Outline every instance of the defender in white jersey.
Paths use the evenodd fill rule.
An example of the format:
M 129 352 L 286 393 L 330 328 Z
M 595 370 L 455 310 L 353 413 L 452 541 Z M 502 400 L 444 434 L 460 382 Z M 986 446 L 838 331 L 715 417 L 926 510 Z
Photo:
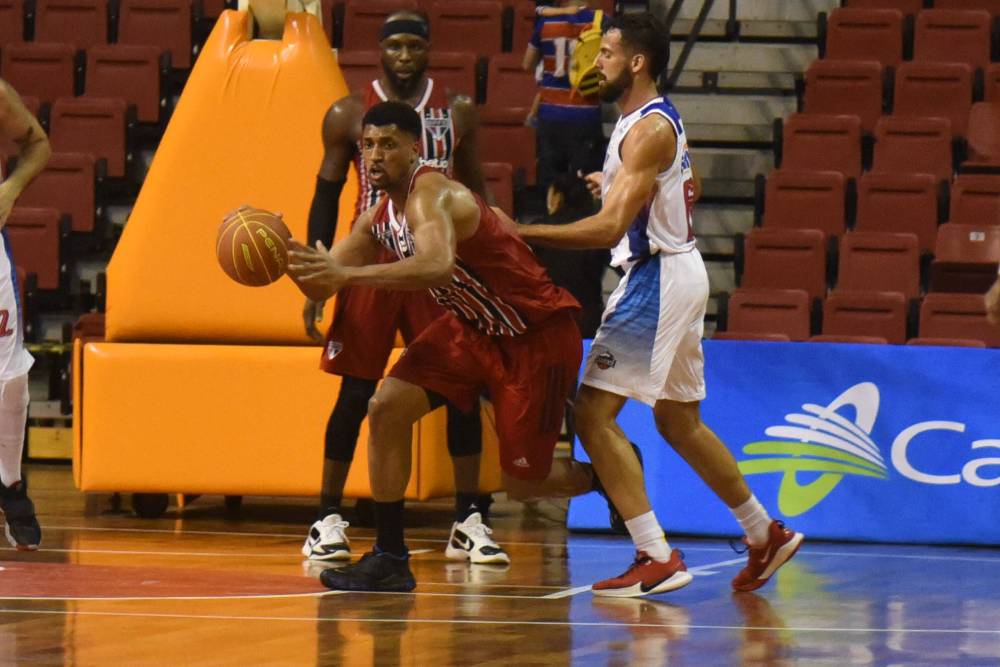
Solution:
M 699 401 L 705 397 L 701 341 L 708 290 L 708 276 L 695 244 L 691 211 L 699 193 L 681 118 L 672 104 L 657 91 L 656 81 L 669 59 L 669 33 L 652 14 L 628 14 L 614 21 L 605 31 L 595 65 L 601 75 L 600 94 L 603 101 L 618 103 L 622 113 L 611 138 L 602 173 L 587 176 L 594 189 L 599 185 L 603 204 L 599 213 L 570 225 L 521 225 L 520 234 L 531 243 L 568 248 L 613 248 L 612 263 L 626 272 L 610 300 L 587 360 L 583 380 L 574 408 L 576 430 L 592 461 L 603 491 L 621 515 L 638 551 L 632 565 L 621 575 L 592 585 L 595 595 L 638 596 L 674 590 L 692 581 L 678 549 L 671 550 L 645 493 L 641 463 L 615 419 L 629 397 L 651 405 L 658 431 L 731 509 L 746 534 L 749 557 L 747 566 L 731 581 L 736 590 L 755 590 L 796 552 L 804 536 L 773 520 L 749 490 L 730 451 L 700 419 Z
M 24 348 L 22 318 L 15 267 L 5 225 L 16 200 L 34 177 L 44 169 L 51 152 L 48 140 L 37 120 L 26 108 L 15 91 L 0 79 L 0 141 L 16 143 L 19 153 L 17 167 L 5 180 L 0 172 L 0 299 L 0 510 L 4 514 L 6 535 L 13 546 L 21 551 L 38 549 L 41 534 L 32 501 L 28 498 L 26 482 L 22 477 L 21 463 L 28 403 L 28 373 L 33 363 L 32 355 Z

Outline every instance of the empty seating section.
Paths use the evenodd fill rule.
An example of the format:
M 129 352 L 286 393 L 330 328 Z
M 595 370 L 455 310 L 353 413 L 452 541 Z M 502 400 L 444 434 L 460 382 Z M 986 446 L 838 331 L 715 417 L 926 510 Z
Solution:
M 917 236 L 921 251 L 933 251 L 938 225 L 938 184 L 935 178 L 928 174 L 911 174 L 892 172 L 881 172 L 864 174 L 859 181 L 856 230 L 863 231 L 910 232 Z
M 896 70 L 893 114 L 909 116 L 941 117 L 950 120 L 953 137 L 965 136 L 973 95 L 973 72 L 971 67 L 964 63 L 905 62 Z
M 943 181 L 951 180 L 953 167 L 951 130 L 949 121 L 942 118 L 922 118 L 899 116 L 885 116 L 876 124 L 873 172 L 928 173 Z
M 935 0 L 934 7 L 938 9 L 977 10 L 987 11 L 993 17 L 1000 16 L 1000 0 Z
M 435 50 L 444 51 L 473 51 L 479 55 L 489 55 L 500 52 L 502 47 L 502 6 L 500 0 L 448 0 L 444 2 L 435 2 L 429 13 L 430 24 L 433 28 L 432 37 Z
M 108 0 L 38 0 L 36 6 L 34 38 L 35 42 L 58 42 L 71 44 L 77 49 L 86 49 L 92 46 L 108 42 Z
M 783 124 L 781 168 L 800 170 L 829 170 L 838 171 L 848 177 L 859 177 L 861 170 L 861 122 L 856 116 L 811 114 L 792 114 Z
M 840 239 L 837 289 L 863 291 L 885 291 L 900 292 L 908 298 L 917 298 L 920 294 L 920 256 L 917 236 L 913 234 L 881 232 L 850 232 Z
M 991 17 L 987 12 L 940 9 L 923 10 L 917 15 L 914 39 L 914 60 L 921 61 L 952 62 L 963 62 L 975 67 L 985 67 L 990 63 L 991 43 Z
M 951 223 L 941 227 L 938 237 L 931 269 L 930 290 L 937 292 L 968 292 L 980 294 L 985 293 L 997 278 L 997 268 L 1000 261 L 1000 225 L 972 225 Z
M 3 50 L 0 62 L 0 74 L 20 95 L 38 97 L 42 103 L 50 103 L 61 97 L 71 97 L 75 93 L 74 70 L 74 48 L 68 44 L 17 43 L 7 45 Z
M 512 45 L 511 52 L 517 54 L 523 54 L 529 42 L 534 29 L 537 16 L 535 11 L 536 7 L 534 0 L 521 0 L 514 5 L 512 40 Z
M 95 47 L 88 51 L 85 95 L 97 97 L 119 97 L 136 106 L 138 121 L 148 123 L 159 122 L 162 107 L 167 103 L 161 91 L 162 85 L 160 74 L 159 50 L 152 46 L 124 45 L 117 44 Z
M 826 240 L 823 232 L 816 230 L 761 229 L 753 229 L 746 237 L 744 267 L 740 287 L 752 288 L 803 289 L 813 298 L 822 298 L 826 294 L 827 282 Z
M 513 170 L 510 163 L 496 162 L 482 164 L 482 168 L 488 189 L 492 194 L 497 206 L 510 216 L 514 216 Z
M 170 52 L 172 66 L 181 69 L 190 68 L 192 61 L 191 1 L 182 0 L 121 0 L 118 30 L 118 42 L 125 44 L 151 45 Z
M 859 116 L 863 130 L 869 133 L 873 131 L 876 122 L 883 112 L 883 90 L 882 67 L 877 61 L 841 61 L 828 59 L 814 61 L 806 71 L 805 113 L 838 114 L 853 114 Z
M 337 56 L 339 66 L 350 91 L 360 91 L 373 80 L 379 77 L 381 70 L 379 52 L 374 50 L 368 51 L 338 51 Z
M 830 59 L 875 60 L 886 66 L 897 66 L 903 59 L 903 13 L 892 9 L 862 9 L 844 8 L 833 11 L 828 20 L 825 57 Z
M 24 38 L 23 21 L 24 9 L 23 0 L 0 0 L 0 50 L 9 43 L 20 42 Z
M 984 300 L 981 295 L 970 294 L 929 293 L 924 299 L 920 311 L 920 338 L 947 338 L 968 339 L 982 341 L 987 347 L 1000 347 L 1000 328 L 993 326 L 986 321 Z
M 534 130 L 524 125 L 524 117 L 519 110 L 484 108 L 480 113 L 479 146 L 481 159 L 485 162 L 506 162 L 523 175 L 523 182 L 534 186 L 536 177 L 535 142 Z
M 94 157 L 107 160 L 107 174 L 113 178 L 122 178 L 126 174 L 126 102 L 116 98 L 82 98 L 59 99 L 52 107 L 50 137 L 54 151 L 88 153 Z
M 53 153 L 45 169 L 24 191 L 18 201 L 20 205 L 32 207 L 54 207 L 61 214 L 71 216 L 72 231 L 85 233 L 93 231 L 95 224 L 95 161 L 91 155 L 79 153 Z
M 786 336 L 788 340 L 799 341 L 807 339 L 810 334 L 810 312 L 811 302 L 810 295 L 805 291 L 797 289 L 741 289 L 734 290 L 728 301 L 728 322 L 727 331 L 733 338 L 732 334 L 775 334 Z
M 474 100 L 476 92 L 476 56 L 470 53 L 432 52 L 429 59 L 428 73 L 435 81 L 435 85 L 442 86 L 450 95 L 459 94 L 467 95 Z
M 1000 103 L 979 102 L 972 105 L 969 118 L 967 139 L 968 145 L 968 159 L 965 165 L 986 166 L 1000 166 Z
M 765 228 L 806 229 L 818 229 L 830 236 L 839 236 L 845 230 L 845 178 L 840 172 L 816 172 L 781 169 L 773 172 L 767 177 L 762 221 Z
M 837 289 L 832 291 L 824 304 L 822 333 L 827 336 L 873 336 L 894 344 L 903 344 L 906 340 L 906 326 L 907 300 L 902 294 L 894 292 L 871 292 L 849 291 Z
M 59 289 L 61 272 L 60 259 L 60 213 L 54 208 L 28 208 L 19 206 L 14 208 L 5 225 L 10 241 L 16 264 L 28 273 L 36 273 L 39 289 L 46 290 Z
M 515 53 L 494 55 L 490 60 L 488 68 L 486 98 L 492 106 L 523 108 L 525 116 L 538 89 L 532 74 L 524 71 L 521 67 L 522 55 Z
M 343 40 L 342 49 L 346 51 L 372 49 L 378 42 L 379 29 L 387 16 L 397 11 L 418 9 L 417 3 L 411 0 L 348 0 L 344 9 Z M 437 35 L 432 32 L 431 39 L 436 39 Z
M 949 222 L 954 223 L 1000 225 L 1000 174 L 993 175 L 981 174 L 961 174 L 956 177 L 951 187 Z
M 848 0 L 843 4 L 852 9 L 892 9 L 897 10 L 906 15 L 914 15 L 922 9 L 924 5 L 923 0 Z
M 1000 102 L 1000 63 L 992 63 L 984 70 L 984 88 L 983 93 L 985 102 Z

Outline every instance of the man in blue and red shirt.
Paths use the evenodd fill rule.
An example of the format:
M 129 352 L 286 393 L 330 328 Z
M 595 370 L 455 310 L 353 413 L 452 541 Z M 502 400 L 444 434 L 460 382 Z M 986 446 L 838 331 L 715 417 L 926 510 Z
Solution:
M 540 82 L 540 97 L 537 115 L 537 138 L 538 184 L 544 192 L 558 173 L 582 171 L 587 174 L 601 169 L 604 150 L 604 140 L 602 132 L 600 102 L 596 94 L 584 96 L 570 88 L 569 73 L 573 49 L 580 34 L 594 23 L 595 11 L 589 7 L 596 3 L 585 0 L 563 0 L 560 4 L 564 11 L 555 12 L 542 10 L 524 56 L 523 67 L 529 71 L 541 70 Z

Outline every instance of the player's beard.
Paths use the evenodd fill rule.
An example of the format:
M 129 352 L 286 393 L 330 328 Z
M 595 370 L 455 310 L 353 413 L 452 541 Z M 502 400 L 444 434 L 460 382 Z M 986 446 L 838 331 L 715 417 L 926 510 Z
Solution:
M 390 68 L 383 68 L 387 78 L 394 91 L 398 94 L 400 98 L 406 99 L 414 96 L 417 92 L 417 87 L 420 85 L 424 78 L 425 71 L 415 72 L 408 78 L 400 78 L 395 71 Z
M 605 79 L 604 84 L 599 89 L 599 97 L 602 102 L 609 103 L 615 103 L 633 83 L 634 78 L 630 70 L 625 69 L 615 80 Z

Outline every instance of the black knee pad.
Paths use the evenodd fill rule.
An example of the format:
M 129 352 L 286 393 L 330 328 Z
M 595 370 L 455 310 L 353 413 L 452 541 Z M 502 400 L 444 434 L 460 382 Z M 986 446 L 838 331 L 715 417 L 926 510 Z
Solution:
M 453 457 L 476 455 L 480 454 L 482 449 L 481 409 L 478 400 L 471 413 L 465 413 L 451 405 L 447 405 L 447 441 L 449 453 Z
M 367 413 L 367 406 L 376 389 L 377 381 L 344 376 L 341 383 L 341 389 L 336 403 L 328 421 L 325 438 L 325 458 L 350 463 L 353 459 L 361 424 Z

